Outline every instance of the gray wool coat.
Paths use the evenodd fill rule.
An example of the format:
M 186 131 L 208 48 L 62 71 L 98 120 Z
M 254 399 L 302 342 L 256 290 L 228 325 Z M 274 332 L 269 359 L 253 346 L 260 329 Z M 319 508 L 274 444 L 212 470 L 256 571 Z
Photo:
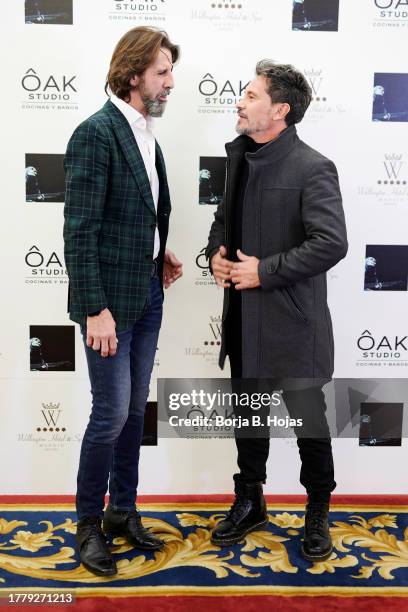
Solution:
M 224 196 L 215 213 L 209 236 L 206 254 L 209 260 L 222 244 L 231 256 L 231 229 L 242 158 L 245 154 L 249 167 L 249 174 L 243 207 L 242 249 L 245 254 L 259 258 L 260 287 L 242 291 L 242 330 L 237 330 L 242 336 L 242 376 L 252 378 L 331 378 L 334 366 L 334 348 L 332 324 L 327 301 L 326 272 L 345 256 L 348 248 L 344 215 L 337 173 L 334 163 L 301 141 L 294 126 L 290 126 L 275 139 L 254 153 L 245 152 L 246 137 L 240 136 L 226 145 L 227 159 L 227 171 Z M 222 337 L 219 365 L 223 368 L 226 356 L 225 321 L 228 313 L 229 289 L 224 289 Z

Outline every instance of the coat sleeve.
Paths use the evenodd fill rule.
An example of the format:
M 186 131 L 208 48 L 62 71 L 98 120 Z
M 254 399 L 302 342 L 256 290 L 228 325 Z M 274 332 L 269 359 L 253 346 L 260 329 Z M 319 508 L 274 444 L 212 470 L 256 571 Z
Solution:
M 107 302 L 100 275 L 98 251 L 98 241 L 102 220 L 107 188 L 109 164 L 109 145 L 107 136 L 103 132 L 104 128 L 93 121 L 86 121 L 77 128 L 69 141 L 64 162 L 66 182 L 66 195 L 64 211 L 64 256 L 70 284 L 71 299 L 85 315 L 106 308 Z
M 225 214 L 224 197 L 218 206 L 216 211 L 214 214 L 214 220 L 211 227 L 208 239 L 208 242 L 205 253 L 207 260 L 209 260 L 211 273 L 211 258 L 219 249 L 222 245 L 226 246 L 225 227 Z
M 330 160 L 324 160 L 314 170 L 306 183 L 302 193 L 301 209 L 306 238 L 302 244 L 285 252 L 278 253 L 260 260 L 258 270 L 262 289 L 269 290 L 291 284 L 303 279 L 315 276 L 330 269 L 340 260 L 345 257 L 348 248 L 345 221 L 336 167 Z

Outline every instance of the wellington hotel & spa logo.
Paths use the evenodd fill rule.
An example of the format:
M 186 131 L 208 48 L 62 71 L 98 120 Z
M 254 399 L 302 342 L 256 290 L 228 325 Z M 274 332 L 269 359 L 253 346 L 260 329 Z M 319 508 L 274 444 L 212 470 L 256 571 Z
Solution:
M 402 204 L 406 204 L 408 196 L 408 176 L 406 160 L 403 153 L 399 152 L 391 152 L 385 153 L 375 166 L 377 172 L 372 171 L 372 178 L 364 184 L 358 184 L 358 196 L 366 199 L 370 202 L 377 202 L 383 205 L 392 206 Z
M 79 446 L 82 440 L 83 435 L 79 432 L 73 433 L 70 429 L 64 416 L 64 411 L 61 402 L 51 402 L 43 402 L 36 410 L 35 416 L 32 423 L 32 429 L 17 433 L 17 442 L 31 445 L 44 451 L 53 452 L 59 451 L 72 445 Z
M 201 23 L 207 28 L 212 27 L 221 32 L 231 32 L 247 26 L 260 24 L 262 20 L 262 14 L 260 10 L 265 4 L 260 0 L 223 0 L 222 2 L 214 0 L 196 0 L 191 3 L 190 15 L 193 22 Z
M 221 339 L 222 323 L 221 316 L 210 316 L 208 322 L 205 334 L 201 334 L 200 341 L 194 346 L 185 347 L 185 353 L 186 357 L 202 360 L 209 365 L 217 366 L 221 343 Z
M 332 91 L 328 93 L 328 84 L 324 70 L 320 67 L 308 67 L 303 70 L 312 91 L 312 100 L 309 108 L 305 116 L 305 121 L 320 121 L 330 117 L 342 115 L 346 112 L 346 108 L 338 99 L 336 101 Z

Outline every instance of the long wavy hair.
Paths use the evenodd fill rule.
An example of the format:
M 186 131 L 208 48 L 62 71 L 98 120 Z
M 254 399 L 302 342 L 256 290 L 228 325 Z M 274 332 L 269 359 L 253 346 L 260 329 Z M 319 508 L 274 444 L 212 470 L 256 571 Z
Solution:
M 167 48 L 171 53 L 173 64 L 178 60 L 180 53 L 179 47 L 171 42 L 166 32 L 152 27 L 145 27 L 143 26 L 134 28 L 124 34 L 115 47 L 112 57 L 105 85 L 105 91 L 108 95 L 108 88 L 114 94 L 128 103 L 130 99 L 130 91 L 133 88 L 129 81 L 136 75 L 141 76 L 148 67 L 155 59 L 160 48 Z

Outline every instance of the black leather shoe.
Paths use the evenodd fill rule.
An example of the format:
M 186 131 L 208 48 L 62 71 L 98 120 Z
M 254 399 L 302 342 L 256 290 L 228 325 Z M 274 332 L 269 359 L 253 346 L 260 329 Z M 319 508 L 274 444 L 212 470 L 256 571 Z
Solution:
M 107 544 L 106 538 L 101 528 L 101 519 L 98 517 L 88 517 L 77 522 L 76 541 L 79 554 L 82 563 L 86 569 L 99 576 L 111 576 L 117 573 L 116 563 Z
M 136 548 L 144 550 L 159 550 L 163 548 L 164 542 L 155 536 L 147 529 L 142 524 L 140 514 L 136 509 L 130 512 L 126 512 L 114 511 L 109 504 L 104 512 L 103 528 L 106 533 L 113 537 L 122 537 L 126 539 L 128 543 Z
M 304 539 L 302 549 L 303 556 L 310 561 L 322 561 L 330 557 L 333 549 L 329 528 L 328 516 L 329 516 L 329 503 L 307 502 L 305 518 Z
M 215 528 L 212 533 L 211 539 L 212 543 L 221 546 L 228 546 L 233 545 L 244 540 L 246 535 L 251 532 L 266 527 L 268 523 L 266 504 L 263 494 L 261 482 L 246 483 L 237 481 L 235 483 L 235 490 L 236 498 L 225 519 L 220 522 Z

